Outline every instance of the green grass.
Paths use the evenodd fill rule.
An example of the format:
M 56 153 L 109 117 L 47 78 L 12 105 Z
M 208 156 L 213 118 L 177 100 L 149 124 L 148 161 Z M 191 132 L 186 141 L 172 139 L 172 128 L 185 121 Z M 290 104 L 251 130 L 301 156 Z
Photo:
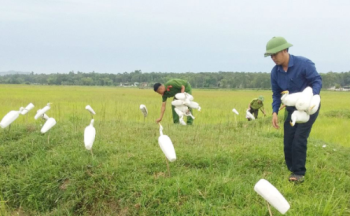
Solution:
M 347 95 L 336 92 L 322 92 L 322 111 L 309 138 L 306 181 L 300 185 L 294 185 L 288 182 L 289 173 L 284 164 L 283 153 L 283 131 L 272 129 L 270 116 L 251 122 L 245 121 L 243 114 L 250 100 L 261 94 L 266 98 L 265 106 L 268 113 L 271 113 L 269 91 L 217 91 L 195 90 L 193 95 L 203 108 L 203 112 L 195 112 L 195 126 L 172 125 L 169 104 L 163 121 L 164 131 L 172 140 L 177 154 L 177 160 L 170 164 L 171 177 L 168 175 L 165 158 L 158 145 L 159 128 L 155 121 L 160 111 L 161 98 L 150 90 L 90 87 L 68 87 L 0 85 L 0 116 L 4 116 L 8 111 L 33 102 L 36 107 L 26 116 L 20 116 L 13 125 L 10 132 L 6 129 L 0 131 L 0 213 L 30 215 L 269 215 L 266 203 L 253 189 L 255 183 L 262 178 L 266 179 L 278 188 L 290 203 L 291 208 L 285 215 L 350 215 L 350 173 L 349 168 L 350 150 L 347 142 L 349 135 L 341 128 L 349 125 L 346 120 Z M 83 130 L 89 123 L 90 115 L 83 109 L 89 103 L 97 113 L 95 117 L 95 126 L 97 134 L 93 149 L 94 156 L 85 150 L 83 142 Z M 46 114 L 57 119 L 57 124 L 48 134 L 40 135 L 41 120 L 34 121 L 35 110 L 44 106 L 48 102 L 53 102 L 52 109 Z M 145 122 L 139 109 L 141 102 L 147 106 L 149 114 Z M 239 117 L 232 114 L 232 107 L 240 112 Z M 272 207 L 272 215 L 279 215 L 278 211 Z

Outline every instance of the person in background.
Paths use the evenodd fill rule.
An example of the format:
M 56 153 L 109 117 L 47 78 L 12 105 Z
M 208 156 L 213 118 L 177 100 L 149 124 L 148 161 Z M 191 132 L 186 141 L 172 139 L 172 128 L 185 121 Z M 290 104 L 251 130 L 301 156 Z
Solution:
M 259 98 L 255 98 L 249 103 L 248 108 L 249 112 L 254 115 L 255 119 L 259 118 L 258 117 L 258 113 L 259 109 L 261 110 L 265 117 L 266 115 L 264 108 L 264 103 L 263 105 L 264 97 L 262 96 L 257 97 Z M 248 122 L 249 121 L 252 119 L 248 118 Z
M 310 86 L 313 90 L 314 95 L 320 94 L 320 91 L 322 87 L 322 79 L 316 70 L 315 65 L 312 61 L 304 57 L 291 55 L 288 52 L 288 48 L 292 46 L 292 44 L 288 43 L 284 37 L 274 37 L 267 43 L 266 48 L 265 57 L 270 56 L 274 63 L 276 64 L 271 71 L 271 81 L 273 96 L 272 94 L 273 101 L 272 106 L 273 110 L 272 123 L 273 127 L 277 129 L 279 128 L 278 121 L 278 113 L 281 103 L 281 92 L 287 90 L 291 93 L 302 92 L 306 87 Z M 295 124 L 293 128 L 290 124 L 292 113 L 297 109 L 293 106 L 286 106 L 287 116 L 284 125 L 284 150 L 285 160 L 287 167 L 291 173 L 289 177 L 289 181 L 297 183 L 303 182 L 306 171 L 306 163 L 307 141 L 313 125 L 318 115 L 319 109 L 315 114 L 311 115 L 309 121 L 305 123 Z
M 178 93 L 182 93 L 186 92 L 192 95 L 192 91 L 190 83 L 188 81 L 180 79 L 171 79 L 163 85 L 163 84 L 159 83 L 155 83 L 154 86 L 154 91 L 161 95 L 162 97 L 162 101 L 161 112 L 160 117 L 155 121 L 158 123 L 162 121 L 166 108 L 166 104 L 167 98 L 172 97 L 174 97 Z M 172 111 L 173 121 L 176 125 L 177 124 L 179 123 L 179 117 L 175 111 L 175 106 L 172 106 Z M 188 116 L 187 117 L 187 125 L 192 125 L 193 121 L 192 117 Z M 191 108 L 189 108 L 190 112 L 193 113 Z

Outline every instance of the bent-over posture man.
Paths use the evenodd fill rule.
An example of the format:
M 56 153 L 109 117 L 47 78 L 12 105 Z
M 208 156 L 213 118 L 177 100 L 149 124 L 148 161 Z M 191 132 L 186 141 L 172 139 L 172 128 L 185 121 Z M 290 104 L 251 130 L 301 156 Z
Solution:
M 264 97 L 262 96 L 257 97 L 259 98 L 255 98 L 249 103 L 248 108 L 249 112 L 254 115 L 255 119 L 259 118 L 258 117 L 258 113 L 259 109 L 260 109 L 262 113 L 263 113 L 265 117 L 266 115 L 264 108 L 264 103 L 263 105 Z M 249 117 L 248 121 L 252 120 Z
M 265 56 L 271 56 L 271 58 L 276 65 L 273 68 L 271 72 L 271 81 L 273 96 L 273 101 L 272 106 L 273 110 L 272 125 L 277 129 L 279 128 L 278 121 L 278 113 L 281 102 L 281 92 L 287 90 L 291 93 L 300 92 L 304 90 L 308 86 L 312 87 L 314 95 L 319 94 L 322 87 L 322 81 L 321 77 L 316 70 L 314 63 L 305 57 L 290 55 L 287 49 L 293 45 L 289 43 L 282 37 L 275 37 L 267 42 Z M 306 165 L 307 141 L 312 127 L 319 113 L 319 109 L 315 114 L 311 115 L 308 122 L 297 124 L 293 127 L 290 124 L 292 113 L 297 109 L 293 106 L 286 106 L 288 113 L 287 117 L 284 123 L 284 151 L 286 164 L 291 173 L 288 181 L 297 182 L 303 182 L 306 171 L 305 163 Z
M 166 104 L 167 98 L 172 97 L 173 97 L 178 93 L 182 93 L 186 92 L 192 95 L 192 91 L 191 86 L 188 81 L 187 81 L 180 79 L 171 79 L 163 85 L 163 84 L 159 83 L 155 83 L 154 86 L 154 91 L 162 95 L 162 104 L 160 117 L 155 121 L 158 123 L 163 120 L 162 119 L 166 108 Z M 175 106 L 172 106 L 172 110 L 173 122 L 177 124 L 178 122 L 179 124 L 179 117 L 175 111 Z M 187 117 L 187 124 L 189 125 L 193 125 L 193 121 L 192 117 L 188 116 Z M 192 114 L 192 110 L 190 107 L 189 109 Z

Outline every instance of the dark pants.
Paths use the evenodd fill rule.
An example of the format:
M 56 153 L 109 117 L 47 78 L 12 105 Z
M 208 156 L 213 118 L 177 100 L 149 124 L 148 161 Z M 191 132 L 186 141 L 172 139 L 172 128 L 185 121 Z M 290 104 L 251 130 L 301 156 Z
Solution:
M 290 124 L 291 119 L 291 115 L 294 111 L 296 107 L 286 107 L 287 111 L 288 111 L 288 115 L 284 124 L 284 151 L 286 164 L 289 170 L 293 173 L 299 175 L 305 175 L 306 170 L 305 166 L 306 162 L 307 144 L 307 140 L 311 131 L 312 126 L 316 119 L 319 113 L 320 107 L 315 114 L 311 115 L 309 121 L 305 123 L 296 123 L 293 128 Z
M 258 110 L 255 110 L 251 108 L 250 108 L 249 112 L 254 115 L 255 119 L 259 118 L 258 117 L 258 111 L 260 110 L 256 109 Z M 251 121 L 250 117 L 249 119 L 248 117 L 248 121 Z

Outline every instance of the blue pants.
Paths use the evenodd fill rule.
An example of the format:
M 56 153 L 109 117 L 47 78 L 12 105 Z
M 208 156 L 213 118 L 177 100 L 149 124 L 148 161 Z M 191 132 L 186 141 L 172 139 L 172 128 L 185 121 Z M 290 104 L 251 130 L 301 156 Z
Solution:
M 320 107 L 315 114 L 311 115 L 309 121 L 305 123 L 296 123 L 293 128 L 290 124 L 291 119 L 291 115 L 294 111 L 296 107 L 286 107 L 287 111 L 288 111 L 288 115 L 284 124 L 284 151 L 286 164 L 289 170 L 293 173 L 299 175 L 305 175 L 306 170 L 305 166 L 306 162 L 307 144 L 307 140 L 311 131 L 312 126 L 314 123 L 319 113 Z

